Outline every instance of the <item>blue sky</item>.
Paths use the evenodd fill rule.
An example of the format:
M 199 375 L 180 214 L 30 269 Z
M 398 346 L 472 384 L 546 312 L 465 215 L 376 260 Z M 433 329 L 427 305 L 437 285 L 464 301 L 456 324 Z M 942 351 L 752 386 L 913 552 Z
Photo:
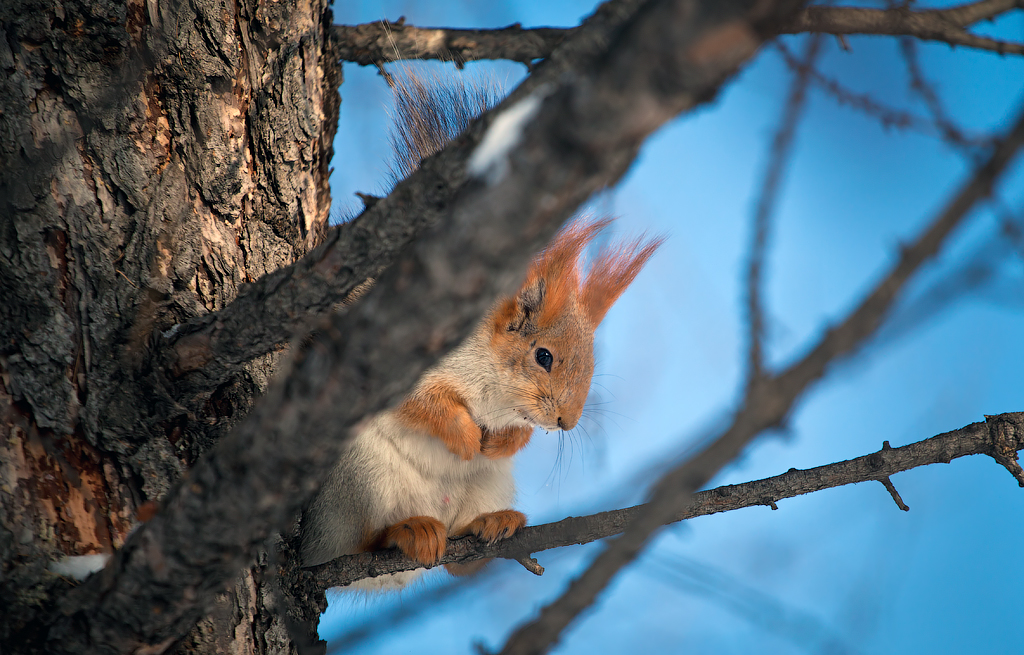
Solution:
M 646 554 L 614 582 L 599 604 L 569 631 L 555 652 L 819 653 L 1019 653 L 1024 581 L 1019 552 L 1024 539 L 1024 491 L 991 459 L 975 457 L 901 473 L 892 479 L 912 511 L 900 512 L 880 483 L 859 484 L 783 501 L 776 512 L 762 507 L 698 519 L 665 530 Z M 536 523 L 642 501 L 652 466 L 679 455 L 728 415 L 738 398 L 743 358 L 743 279 L 753 207 L 791 75 L 777 53 L 768 47 L 729 85 L 716 102 L 667 125 L 648 142 L 626 179 L 594 204 L 618 216 L 617 233 L 667 233 L 669 240 L 611 312 L 598 333 L 595 396 L 607 410 L 569 436 L 538 434 L 517 461 L 518 506 Z M 999 238 L 997 214 L 982 208 L 956 233 L 954 241 L 908 288 L 897 328 L 842 365 L 803 398 L 784 433 L 763 436 L 712 484 L 741 482 L 870 453 L 888 439 L 895 447 L 1004 412 L 1024 410 L 1024 246 Z M 971 166 L 962 154 L 930 135 L 894 130 L 813 90 L 773 223 L 766 282 L 770 361 L 778 367 L 799 356 L 830 322 L 840 319 L 894 261 L 900 241 L 914 237 L 955 190 Z M 346 652 L 471 652 L 474 641 L 497 648 L 514 627 L 549 602 L 603 545 L 594 544 L 538 554 L 548 572 L 538 579 L 514 564 L 498 563 L 486 574 Z M 968 130 L 1005 129 L 1024 99 L 1024 60 L 921 43 L 920 62 L 952 116 Z M 347 64 L 332 186 L 337 213 L 359 206 L 353 192 L 381 192 L 387 169 L 387 87 L 374 71 Z M 468 27 L 575 25 L 594 5 L 574 2 L 429 3 L 376 1 L 335 7 L 335 22 L 358 23 L 403 15 L 414 25 Z M 895 40 L 852 36 L 848 53 L 827 38 L 820 69 L 853 90 L 924 117 L 927 109 L 911 92 Z M 420 598 L 450 584 L 440 572 L 402 594 L 335 598 L 321 625 L 321 635 L 330 638 L 398 608 L 416 609 Z M 959 280 L 967 262 L 990 269 L 989 281 L 940 303 L 914 302 Z M 1024 223 L 1024 165 L 1018 160 L 998 188 L 1003 202 Z M 1024 11 L 983 29 L 1011 40 L 1024 41 Z M 525 73 L 519 64 L 472 65 L 512 87 Z M 803 37 L 787 37 L 783 43 L 799 52 Z

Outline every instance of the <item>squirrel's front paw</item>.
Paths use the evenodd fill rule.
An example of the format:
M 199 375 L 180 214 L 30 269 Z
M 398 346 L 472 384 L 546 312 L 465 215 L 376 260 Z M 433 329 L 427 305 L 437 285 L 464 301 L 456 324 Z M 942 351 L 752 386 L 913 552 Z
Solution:
M 386 547 L 397 547 L 411 559 L 425 565 L 434 565 L 440 560 L 445 551 L 447 543 L 447 531 L 444 525 L 437 519 L 427 516 L 414 516 L 385 528 L 384 541 Z
M 494 431 L 483 429 L 480 450 L 483 455 L 490 459 L 498 459 L 510 457 L 528 444 L 533 432 L 533 427 L 510 427 Z
M 454 417 L 454 424 L 446 434 L 439 435 L 449 451 L 466 461 L 472 460 L 481 450 L 482 431 L 467 412 L 461 412 Z
M 515 510 L 503 510 L 496 512 L 482 514 L 472 521 L 464 530 L 460 531 L 461 534 L 472 534 L 489 543 L 493 543 L 500 539 L 508 538 L 525 526 L 527 520 L 524 514 Z

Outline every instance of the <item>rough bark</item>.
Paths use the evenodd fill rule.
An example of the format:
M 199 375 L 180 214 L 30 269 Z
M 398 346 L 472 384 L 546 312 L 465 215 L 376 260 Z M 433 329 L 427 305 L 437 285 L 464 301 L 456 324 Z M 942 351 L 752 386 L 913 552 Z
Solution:
M 332 18 L 324 0 L 302 3 L 144 2 L 21 0 L 0 5 L 0 325 L 0 489 L 0 642 L 14 650 L 40 644 L 25 622 L 67 589 L 69 583 L 46 571 L 47 563 L 65 556 L 105 552 L 121 546 L 149 502 L 159 500 L 205 449 L 244 414 L 274 368 L 273 353 L 248 362 L 187 412 L 174 398 L 182 396 L 145 363 L 154 335 L 229 304 L 242 285 L 296 259 L 309 249 L 327 218 L 330 204 L 328 168 L 339 103 L 340 70 L 327 37 Z M 271 633 L 247 628 L 245 622 L 275 622 L 259 567 L 228 595 L 224 612 L 214 613 L 182 651 L 266 652 L 266 645 L 246 643 L 247 635 Z

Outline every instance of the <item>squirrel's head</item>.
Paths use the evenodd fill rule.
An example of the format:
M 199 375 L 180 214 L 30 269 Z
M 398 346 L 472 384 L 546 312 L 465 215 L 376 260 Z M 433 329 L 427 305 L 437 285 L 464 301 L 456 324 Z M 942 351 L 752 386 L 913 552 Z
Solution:
M 490 317 L 492 347 L 506 376 L 507 392 L 515 401 L 514 411 L 530 423 L 548 430 L 573 428 L 580 419 L 589 390 L 594 369 L 593 343 L 595 330 L 611 306 L 629 285 L 661 243 L 661 239 L 647 240 L 642 238 L 611 248 L 603 248 L 596 256 L 586 275 L 580 273 L 580 259 L 584 249 L 611 220 L 590 221 L 577 220 L 564 227 L 545 251 L 531 263 L 525 282 L 515 296 L 499 301 Z

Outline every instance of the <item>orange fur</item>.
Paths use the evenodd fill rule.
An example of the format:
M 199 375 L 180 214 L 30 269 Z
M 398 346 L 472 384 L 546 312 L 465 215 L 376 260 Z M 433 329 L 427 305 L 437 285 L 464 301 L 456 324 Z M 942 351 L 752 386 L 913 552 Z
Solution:
M 471 460 L 481 449 L 481 430 L 473 420 L 463 400 L 453 387 L 440 380 L 432 380 L 423 382 L 398 408 L 397 416 L 409 426 L 429 433 L 440 439 L 451 452 L 464 460 Z
M 579 259 L 583 251 L 596 235 L 610 223 L 610 218 L 589 222 L 580 220 L 571 222 L 560 231 L 550 245 L 535 260 L 529 270 L 523 287 L 528 288 L 543 279 L 545 290 L 545 299 L 537 322 L 541 327 L 549 325 L 564 315 L 568 305 L 578 297 L 580 284 Z
M 447 544 L 447 532 L 444 525 L 435 518 L 427 516 L 414 516 L 387 527 L 384 531 L 384 546 L 389 547 L 397 547 L 411 559 L 425 565 L 432 565 L 437 563 L 443 555 Z
M 588 221 L 580 219 L 569 223 L 559 231 L 552 243 L 532 262 L 520 292 L 542 283 L 545 297 L 536 323 L 542 328 L 552 324 L 573 310 L 574 305 L 579 305 L 595 329 L 611 306 L 632 282 L 665 239 L 661 238 L 648 241 L 641 237 L 613 249 L 601 248 L 585 277 L 581 277 L 579 260 L 584 250 L 597 235 L 611 223 L 612 219 Z M 496 332 L 508 324 L 516 314 L 516 301 L 511 297 L 502 300 L 492 317 Z
M 519 427 L 512 427 L 501 430 L 495 431 L 484 429 L 482 433 L 481 445 L 480 449 L 483 455 L 491 459 L 498 459 L 512 456 L 528 444 L 533 432 L 533 428 Z
M 500 511 L 482 514 L 456 534 L 462 535 L 471 534 L 489 543 L 493 543 L 498 540 L 508 538 L 526 525 L 527 520 L 524 514 L 515 510 L 504 510 Z
M 582 290 L 582 304 L 592 325 L 597 326 L 601 321 L 611 306 L 631 283 L 664 240 L 660 238 L 644 243 L 645 239 L 640 237 L 613 250 L 602 250 L 591 266 Z

